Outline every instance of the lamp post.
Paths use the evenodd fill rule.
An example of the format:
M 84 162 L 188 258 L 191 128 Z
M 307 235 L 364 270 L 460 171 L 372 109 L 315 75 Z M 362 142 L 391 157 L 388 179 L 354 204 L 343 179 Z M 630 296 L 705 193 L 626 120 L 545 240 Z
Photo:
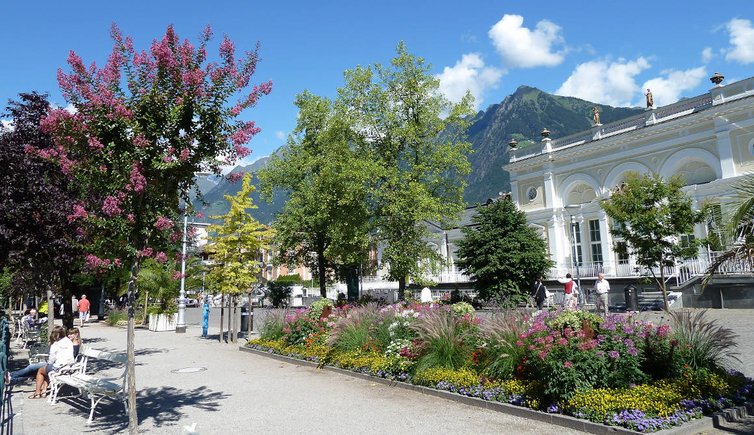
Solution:
M 181 268 L 180 290 L 179 297 L 177 322 L 176 323 L 176 333 L 186 333 L 185 312 L 186 307 L 185 300 L 186 300 L 185 285 L 186 253 L 187 252 L 188 220 L 187 208 L 188 204 L 184 204 L 183 211 L 183 217 L 184 223 L 183 230 L 182 245 Z M 195 172 L 194 177 L 205 177 L 212 174 L 208 172 Z
M 187 234 L 188 216 L 184 207 L 184 221 L 182 243 L 181 269 L 180 290 L 178 308 L 178 312 L 176 328 L 176 333 L 186 333 L 185 314 L 185 265 L 185 261 L 187 246 Z
M 582 289 L 580 283 L 580 273 L 578 253 L 576 241 L 577 233 L 576 234 L 575 216 L 570 213 L 569 209 L 581 209 L 581 205 L 567 205 L 563 207 L 565 211 L 569 214 L 571 227 L 571 238 L 572 254 L 571 259 L 572 263 L 575 267 L 577 286 L 579 292 L 578 299 L 581 306 L 583 307 L 582 299 L 585 301 Z

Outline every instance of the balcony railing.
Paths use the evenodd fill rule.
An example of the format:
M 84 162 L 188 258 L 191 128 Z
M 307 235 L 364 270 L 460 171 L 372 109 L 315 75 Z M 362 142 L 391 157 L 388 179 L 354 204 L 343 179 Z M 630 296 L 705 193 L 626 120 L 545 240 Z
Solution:
M 669 285 L 679 286 L 695 278 L 705 274 L 710 265 L 722 252 L 705 252 L 697 258 L 681 260 L 673 266 L 666 267 L 662 271 Z M 644 267 L 625 261 L 619 261 L 615 266 L 615 273 L 605 275 L 609 278 L 624 278 L 653 277 L 652 271 Z M 470 283 L 470 278 L 455 268 L 437 274 L 425 275 L 426 279 L 440 284 L 451 283 Z M 718 271 L 718 275 L 743 274 L 754 273 L 754 264 L 748 261 L 736 260 L 724 262 Z M 579 278 L 584 279 L 595 278 L 600 273 L 605 273 L 603 262 L 584 262 L 579 265 L 578 272 Z M 386 278 L 379 276 L 365 276 L 361 278 L 365 287 L 382 288 L 381 283 L 387 283 Z M 546 277 L 552 279 L 564 277 L 568 272 L 576 276 L 576 269 L 570 268 L 551 268 Z M 659 277 L 661 272 L 655 267 L 654 274 Z

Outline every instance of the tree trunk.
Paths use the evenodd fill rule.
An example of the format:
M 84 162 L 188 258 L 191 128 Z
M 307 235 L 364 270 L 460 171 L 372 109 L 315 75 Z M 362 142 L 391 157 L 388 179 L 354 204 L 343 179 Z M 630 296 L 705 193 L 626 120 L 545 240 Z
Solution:
M 400 301 L 404 301 L 405 299 L 406 277 L 405 279 L 405 276 L 399 278 L 398 281 L 399 286 L 398 291 L 398 298 Z
M 135 330 L 135 303 L 136 281 L 140 267 L 140 261 L 137 257 L 132 266 L 130 279 L 128 285 L 128 318 L 127 341 L 127 376 L 129 423 L 129 434 L 134 435 L 138 433 L 138 420 L 136 402 L 135 362 L 135 348 L 134 344 Z
M 232 342 L 231 331 L 231 321 L 233 316 L 231 310 L 231 296 L 229 293 L 228 297 L 227 306 L 228 317 L 227 328 L 228 329 L 227 340 L 226 342 L 230 343 Z
M 236 295 L 231 296 L 232 302 L 232 324 L 231 341 L 236 344 L 237 340 L 237 336 L 238 330 L 237 317 L 238 313 L 237 308 L 237 304 Z
M 318 275 L 320 291 L 321 298 L 327 298 L 326 281 L 326 267 L 325 260 L 323 252 L 317 252 L 318 271 Z
M 48 331 L 52 331 L 54 325 L 55 317 L 55 311 L 52 287 L 52 282 L 50 281 L 47 285 L 47 289 L 46 293 L 48 306 L 47 312 L 48 320 Z
M 659 282 L 662 293 L 664 305 L 664 308 L 665 312 L 669 312 L 669 305 L 666 284 L 664 278 L 664 268 L 661 263 L 660 268 L 660 282 Z
M 224 300 L 225 296 L 222 292 L 221 295 L 221 302 L 220 323 L 219 338 L 219 342 L 222 343 L 223 341 L 223 328 L 225 305 Z
M 148 314 L 148 305 L 149 297 L 148 299 L 149 293 L 149 291 L 145 291 L 145 298 L 144 313 L 144 317 L 143 324 L 149 323 L 148 322 L 149 317 Z

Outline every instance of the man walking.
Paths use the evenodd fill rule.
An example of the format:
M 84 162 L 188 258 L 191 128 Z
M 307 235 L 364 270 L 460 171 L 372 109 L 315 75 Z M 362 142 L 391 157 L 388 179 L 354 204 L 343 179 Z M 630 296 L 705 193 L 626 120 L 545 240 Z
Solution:
M 79 319 L 81 320 L 81 327 L 83 327 L 85 322 L 88 320 L 90 312 L 90 302 L 87 298 L 85 294 L 81 296 L 81 298 L 78 304 Z
M 608 314 L 608 295 L 610 288 L 609 282 L 605 279 L 603 273 L 599 273 L 596 281 L 594 285 L 596 292 L 596 306 L 597 310 L 602 309 L 605 316 Z

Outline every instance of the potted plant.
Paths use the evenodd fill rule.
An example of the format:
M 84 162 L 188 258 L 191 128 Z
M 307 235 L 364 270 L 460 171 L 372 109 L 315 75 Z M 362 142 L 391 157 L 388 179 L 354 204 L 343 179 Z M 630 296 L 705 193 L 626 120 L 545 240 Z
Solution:
M 153 259 L 146 259 L 138 275 L 139 289 L 139 297 L 141 304 L 145 307 L 150 331 L 166 331 L 175 330 L 177 317 L 177 307 L 176 300 L 179 295 L 179 284 L 176 278 L 176 264 L 172 260 L 161 263 Z

